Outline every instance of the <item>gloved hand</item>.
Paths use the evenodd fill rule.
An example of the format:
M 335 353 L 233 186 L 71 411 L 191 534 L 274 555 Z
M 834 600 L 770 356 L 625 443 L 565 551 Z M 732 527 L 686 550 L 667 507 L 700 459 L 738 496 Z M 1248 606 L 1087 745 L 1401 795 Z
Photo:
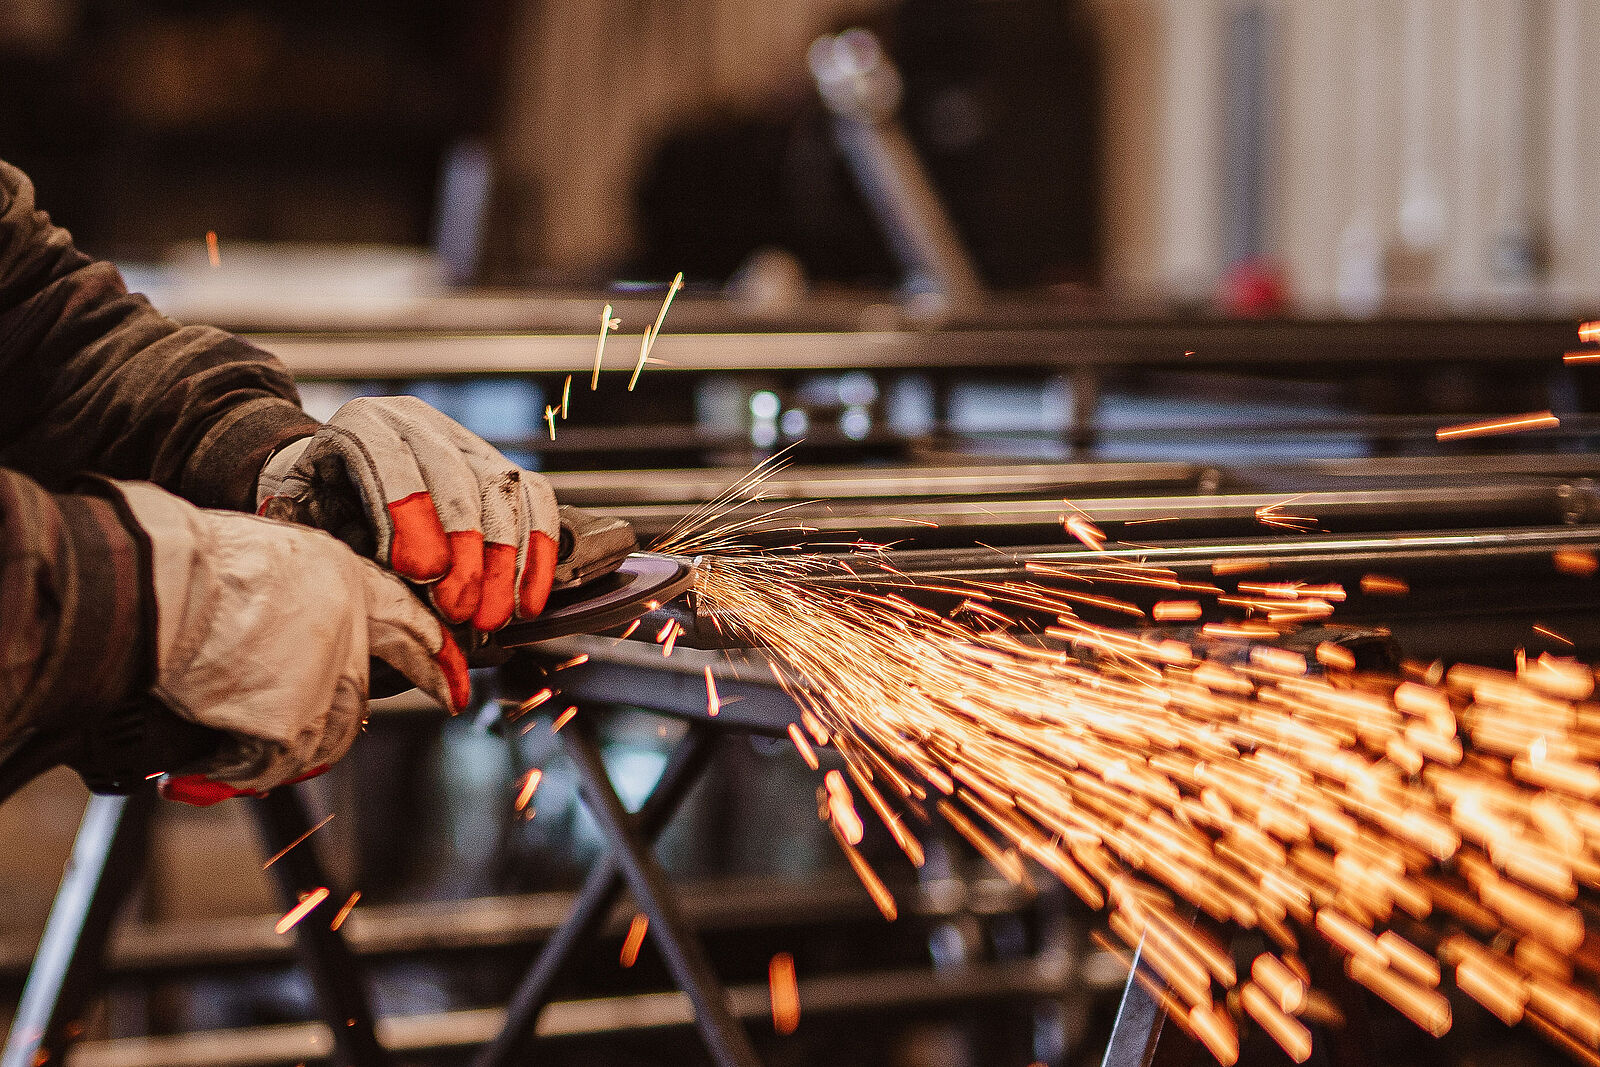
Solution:
M 316 435 L 287 445 L 270 458 L 258 478 L 257 501 L 260 514 L 307 524 L 330 532 L 360 552 L 415 582 L 431 583 L 430 597 L 441 615 L 452 623 L 470 622 L 479 631 L 497 630 L 513 617 L 532 618 L 542 610 L 550 591 L 558 552 L 559 526 L 555 497 L 546 479 L 517 467 L 480 438 L 416 397 L 357 398 L 342 407 Z
M 364 722 L 367 708 L 369 656 L 384 660 L 453 713 L 467 704 L 470 686 L 464 656 L 440 623 L 403 582 L 320 531 L 233 512 L 200 509 L 147 483 L 114 482 L 130 512 L 151 542 L 156 613 L 156 681 L 151 693 L 180 717 L 228 733 L 230 741 L 205 768 L 183 768 L 204 776 L 178 778 L 169 796 L 202 804 L 239 792 L 259 792 L 318 773 L 345 754 Z

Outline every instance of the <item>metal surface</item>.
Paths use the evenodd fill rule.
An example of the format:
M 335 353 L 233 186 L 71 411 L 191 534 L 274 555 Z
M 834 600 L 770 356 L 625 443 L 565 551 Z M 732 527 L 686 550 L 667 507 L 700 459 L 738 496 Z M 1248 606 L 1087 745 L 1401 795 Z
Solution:
M 489 949 L 536 947 L 563 927 L 579 898 L 577 893 L 554 891 L 463 900 L 361 905 L 340 929 L 359 958 L 390 959 L 407 955 L 468 953 Z M 108 979 L 141 980 L 292 964 L 295 950 L 292 940 L 273 933 L 274 914 L 236 917 L 197 917 L 180 921 L 119 923 L 102 968 Z M 851 874 L 835 871 L 799 882 L 781 877 L 694 880 L 677 886 L 682 911 L 696 930 L 725 932 L 779 927 L 797 929 L 815 925 L 869 920 L 878 913 Z M 895 887 L 903 914 L 937 920 L 960 914 L 991 916 L 1024 909 L 1030 901 L 1007 882 L 996 880 L 977 883 L 941 882 L 937 892 L 913 885 Z M 16 938 L 0 943 L 0 973 L 10 980 L 21 980 L 33 960 L 35 942 Z M 616 906 L 603 918 L 602 934 L 621 935 L 634 911 Z
M 680 643 L 669 657 L 663 657 L 661 647 L 649 641 L 619 641 L 611 638 L 571 637 L 543 644 L 540 651 L 547 656 L 569 658 L 583 652 L 590 656 L 588 662 L 561 671 L 562 694 L 573 701 L 639 707 L 683 718 L 703 720 L 709 719 L 704 671 L 709 665 L 721 698 L 721 708 L 715 721 L 723 727 L 774 736 L 784 735 L 790 723 L 799 721 L 799 708 L 775 681 L 767 659 L 756 651 L 696 649 Z
M 376 1036 L 364 971 L 338 931 L 330 930 L 330 923 L 348 895 L 333 886 L 319 859 L 316 840 L 300 840 L 314 828 L 299 792 L 293 787 L 280 787 L 251 803 L 265 851 L 271 856 L 288 849 L 270 868 L 285 909 L 293 908 L 306 894 L 323 887 L 331 889 L 326 898 L 308 913 L 294 929 L 298 960 L 313 989 L 319 1011 L 333 1038 L 334 1062 L 342 1067 L 379 1067 L 389 1061 Z
M 595 633 L 622 626 L 692 588 L 695 575 L 691 563 L 680 558 L 640 552 L 628 557 L 613 571 L 584 585 L 553 592 L 544 610 L 536 619 L 507 626 L 492 636 L 493 643 L 503 649 L 512 649 L 578 633 Z
M 1012 963 L 967 965 L 936 973 L 924 969 L 835 974 L 801 981 L 798 987 L 807 1020 L 887 1009 L 933 1009 L 942 1005 L 992 1002 L 1021 997 L 1048 998 L 1059 994 L 1068 977 L 1057 963 L 1028 961 Z M 318 1024 L 308 1023 L 162 1037 L 131 1038 L 83 1044 L 69 1060 L 70 1067 L 248 1067 L 316 1062 L 328 1055 L 327 1030 Z M 556 1040 L 688 1026 L 694 1022 L 692 1004 L 680 991 L 555 1003 L 540 1019 L 538 1037 Z M 386 1047 L 398 1055 L 467 1049 L 491 1039 L 501 1028 L 504 1016 L 500 1009 L 477 1009 L 381 1020 L 379 1030 Z M 764 983 L 729 988 L 730 1011 L 739 1018 L 754 1021 L 770 1016 L 769 986 Z
M 1194 1060 L 1195 1043 L 1175 1026 L 1167 1026 L 1167 1010 L 1135 976 L 1142 962 L 1142 946 L 1136 951 L 1102 1062 L 1102 1067 L 1176 1067 Z
M 1574 321 L 1568 318 L 1521 320 L 1213 320 L 1070 318 L 1045 310 L 1060 320 L 1040 327 L 954 325 L 938 330 L 861 330 L 848 323 L 816 332 L 711 332 L 686 324 L 683 306 L 674 306 L 678 330 L 667 328 L 651 350 L 662 362 L 651 374 L 716 371 L 1032 368 L 1153 365 L 1211 367 L 1227 364 L 1286 371 L 1368 364 L 1385 373 L 1424 363 L 1538 365 L 1559 372 L 1559 356 L 1572 342 Z M 595 343 L 587 325 L 570 333 L 257 333 L 249 339 L 277 354 L 299 378 L 373 379 L 488 374 L 575 373 L 592 369 Z M 1040 314 L 1020 305 L 1008 309 L 1001 321 L 1024 324 Z M 615 335 L 619 350 L 637 349 L 640 334 Z M 593 320 L 605 298 L 597 296 L 584 321 Z
M 1097 523 L 1138 523 L 1128 539 L 1143 541 L 1164 538 L 1179 524 L 1225 523 L 1265 532 L 1257 514 L 1273 508 L 1315 518 L 1321 524 L 1387 525 L 1399 529 L 1489 524 L 1539 525 L 1562 522 L 1572 517 L 1588 521 L 1600 512 L 1600 499 L 1593 486 L 1575 486 L 1569 481 L 1521 479 L 1475 486 L 1445 485 L 1398 488 L 1347 488 L 1294 493 L 1262 492 L 1074 498 L 1072 505 Z M 880 535 L 890 541 L 904 535 L 951 538 L 959 531 L 1058 527 L 1066 509 L 1061 498 L 984 497 L 975 499 L 877 500 L 851 501 L 846 508 L 829 501 L 802 504 L 784 511 L 776 528 L 801 524 L 820 533 Z M 699 508 L 696 504 L 619 505 L 612 510 L 647 537 L 681 522 Z M 733 518 L 752 519 L 774 507 L 765 500 L 728 513 Z
M 600 828 L 638 906 L 649 918 L 648 934 L 678 986 L 694 1006 L 696 1025 L 715 1063 L 722 1067 L 757 1067 L 758 1061 L 741 1024 L 730 1011 L 727 995 L 695 935 L 687 925 L 663 873 L 642 843 L 610 782 L 598 748 L 588 733 L 583 715 L 559 736 L 564 750 L 577 770 L 586 806 Z
M 563 504 L 558 508 L 559 526 L 558 556 L 554 573 L 554 588 L 559 589 L 584 584 L 616 569 L 638 546 L 635 534 L 627 523 L 611 515 L 601 515 Z
M 151 787 L 130 796 L 91 796 L 0 1058 L 0 1067 L 33 1067 L 57 1059 L 81 1035 L 83 1015 L 99 983 L 109 931 L 142 870 L 155 791 Z
M 504 1023 L 497 1035 L 473 1058 L 474 1067 L 493 1067 L 518 1062 L 528 1055 L 539 1018 L 550 1000 L 556 978 L 574 951 L 597 935 L 625 888 L 622 873 L 613 851 L 607 851 L 594 864 L 562 925 L 554 932 L 508 1001 Z M 709 761 L 718 735 L 713 729 L 693 726 L 676 748 L 648 798 L 631 819 L 641 847 L 650 848 Z

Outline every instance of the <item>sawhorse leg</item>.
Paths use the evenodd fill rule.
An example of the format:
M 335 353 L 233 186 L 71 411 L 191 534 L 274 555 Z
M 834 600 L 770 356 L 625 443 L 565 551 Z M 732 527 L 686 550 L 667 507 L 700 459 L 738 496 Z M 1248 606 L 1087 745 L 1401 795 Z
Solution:
M 533 1039 L 539 1014 L 547 1002 L 560 968 L 578 946 L 593 937 L 627 884 L 650 920 L 650 931 L 680 988 L 690 997 L 702 1036 L 717 1063 L 726 1067 L 754 1067 L 758 1062 L 740 1024 L 727 1009 L 725 993 L 692 933 L 684 924 L 650 848 L 706 765 L 718 734 L 711 726 L 692 724 L 638 814 L 627 815 L 606 774 L 597 745 L 582 729 L 567 728 L 560 736 L 579 773 L 585 798 L 607 842 L 608 850 L 594 865 L 567 919 L 546 944 L 509 1004 L 506 1023 L 499 1036 L 477 1054 L 473 1067 L 499 1067 L 523 1060 Z
M 41 1062 L 57 1062 L 81 1030 L 81 1015 L 100 984 L 111 927 L 141 873 L 156 794 L 152 787 L 130 796 L 91 795 L 39 946 L 27 978 L 8 1039 L 0 1059 L 0 1067 L 32 1067 Z
M 330 894 L 295 927 L 297 954 L 313 988 L 322 1019 L 332 1033 L 335 1063 L 349 1067 L 381 1067 L 387 1058 L 377 1039 L 364 973 L 341 933 L 330 928 L 331 922 L 347 897 L 332 889 L 312 839 L 290 847 L 314 826 L 296 788 L 283 786 L 252 803 L 263 845 L 270 856 L 288 849 L 271 867 L 286 909 L 297 905 L 305 894 L 328 886 Z
M 1143 951 L 1135 953 L 1112 1032 L 1101 1067 L 1184 1067 L 1193 1061 L 1197 1043 L 1175 1026 L 1167 1026 L 1167 1009 L 1137 978 Z

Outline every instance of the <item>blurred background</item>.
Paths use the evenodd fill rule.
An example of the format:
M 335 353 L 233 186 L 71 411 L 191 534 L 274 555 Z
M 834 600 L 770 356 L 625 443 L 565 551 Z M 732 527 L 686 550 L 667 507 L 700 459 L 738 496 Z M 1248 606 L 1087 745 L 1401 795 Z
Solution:
M 1263 0 L 957 0 L 644 3 L 552 2 L 345 3 L 10 0 L 0 10 L 0 145 L 42 185 L 44 201 L 85 247 L 127 262 L 158 263 L 213 229 L 225 241 L 374 245 L 434 251 L 439 276 L 452 284 L 580 286 L 683 270 L 698 285 L 727 283 L 760 252 L 786 253 L 813 286 L 893 283 L 897 268 L 850 173 L 807 69 L 807 45 L 820 34 L 860 25 L 875 30 L 904 82 L 898 118 L 985 284 L 998 289 L 1080 289 L 1103 301 L 1370 316 L 1384 309 L 1479 311 L 1581 304 L 1600 276 L 1600 182 L 1583 147 L 1596 118 L 1583 64 L 1600 33 L 1600 13 L 1582 0 L 1363 0 L 1311 5 Z M 1269 290 L 1229 299 L 1229 281 Z
M 0 155 L 33 176 L 41 205 L 171 316 L 247 332 L 294 368 L 313 415 L 365 393 L 416 393 L 554 480 L 562 500 L 629 517 L 647 539 L 786 445 L 799 468 L 774 499 L 818 500 L 828 522 L 921 549 L 1059 545 L 1064 498 L 1106 523 L 1172 521 L 1129 539 L 1260 535 L 1257 508 L 1292 497 L 1334 531 L 1582 524 L 1595 520 L 1593 386 L 1561 357 L 1600 298 L 1600 172 L 1586 148 L 1600 116 L 1586 61 L 1600 45 L 1600 5 L 1584 0 L 377 0 L 0 0 Z M 772 952 L 794 951 L 802 977 L 841 973 L 851 994 L 789 1039 L 759 1031 L 769 1062 L 945 1067 L 1098 1063 L 1122 987 L 1116 961 L 1084 940 L 1091 920 L 1056 888 L 1019 894 L 950 833 L 930 833 L 930 868 L 912 873 L 878 834 L 867 845 L 907 904 L 898 925 L 880 921 L 815 816 L 815 779 L 783 744 L 743 737 L 723 750 L 660 850 L 728 981 L 761 991 Z M 306 792 L 315 811 L 340 815 L 319 837 L 336 878 L 366 894 L 352 921 L 383 1014 L 446 1020 L 402 1062 L 468 1063 L 471 1042 L 449 1020 L 504 1000 L 601 844 L 548 730 L 513 741 L 490 732 L 502 681 L 484 674 L 477 713 L 449 723 L 404 702 L 377 715 L 353 757 Z M 245 807 L 160 810 L 104 998 L 77 1063 L 299 1063 L 307 1045 L 247 1035 L 230 1045 L 138 1044 L 134 1038 L 304 1023 L 316 1015 L 309 988 L 270 923 L 280 914 Z M 86 798 L 75 777 L 55 774 L 0 809 L 0 980 L 19 990 Z M 648 949 L 634 971 L 617 967 L 624 913 L 560 987 L 563 998 L 612 998 L 611 1029 L 565 1032 L 543 1049 L 551 1064 L 705 1062 L 691 1030 L 651 1023 L 646 992 L 669 983 Z M 1453 1037 L 1421 1047 L 1389 1016 L 1368 1024 L 1397 1062 L 1540 1062 L 1550 1054 L 1462 1004 Z M 600 734 L 609 771 L 630 805 L 650 790 L 684 729 L 642 704 L 613 707 Z M 637 393 L 608 373 L 597 397 L 584 388 L 604 305 L 623 319 L 606 367 L 627 369 L 676 272 L 686 280 Z M 1514 439 L 1441 443 L 1441 423 L 1538 409 L 1560 415 L 1560 430 Z M 1504 656 L 1519 638 L 1475 616 L 1519 601 L 1505 590 L 1439 608 Z M 1462 654 L 1463 631 L 1413 618 L 1411 655 Z M 521 774 L 544 768 L 535 818 L 510 810 Z M 938 512 L 940 530 L 871 525 L 884 515 Z M 571 417 L 548 435 L 544 416 L 576 374 Z M 1600 641 L 1586 615 L 1561 626 L 1587 648 Z

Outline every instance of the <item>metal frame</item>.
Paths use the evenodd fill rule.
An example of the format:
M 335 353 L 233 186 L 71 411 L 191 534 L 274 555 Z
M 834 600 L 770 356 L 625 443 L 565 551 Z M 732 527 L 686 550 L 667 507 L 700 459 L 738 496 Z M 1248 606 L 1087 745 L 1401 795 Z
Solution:
M 94 795 L 90 799 L 0 1060 L 0 1067 L 29 1067 L 60 1058 L 82 1032 L 81 1016 L 104 974 L 106 950 L 112 926 L 142 873 L 157 796 L 153 785 L 128 796 Z M 343 1067 L 381 1067 L 387 1058 L 376 1038 L 363 970 L 339 933 L 328 928 L 333 915 L 345 898 L 334 890 L 295 929 L 297 953 L 310 978 L 322 1018 L 333 1035 L 333 1061 Z M 264 846 L 276 854 L 313 828 L 298 791 L 289 786 L 250 802 Z M 313 842 L 306 841 L 284 854 L 272 868 L 286 909 L 298 903 L 303 893 L 331 884 Z

